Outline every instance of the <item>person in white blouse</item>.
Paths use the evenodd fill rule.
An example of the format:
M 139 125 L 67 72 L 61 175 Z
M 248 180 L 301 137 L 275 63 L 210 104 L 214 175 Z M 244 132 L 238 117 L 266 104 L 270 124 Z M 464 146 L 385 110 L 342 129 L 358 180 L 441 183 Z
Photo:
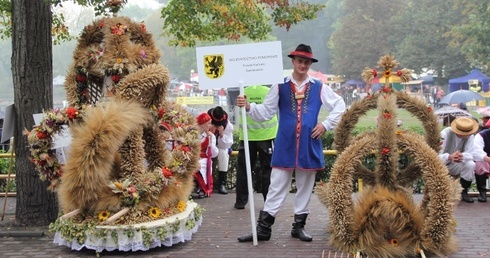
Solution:
M 202 198 L 211 196 L 213 189 L 212 163 L 212 159 L 218 155 L 218 149 L 216 145 L 216 138 L 214 134 L 210 131 L 211 125 L 211 117 L 206 113 L 201 113 L 196 119 L 198 126 L 198 134 L 200 138 L 201 142 L 200 159 L 199 161 L 200 165 L 200 169 L 195 173 L 195 177 L 197 184 L 199 188 L 198 193 L 198 197 Z
M 472 117 L 457 117 L 451 124 L 451 126 L 446 128 L 441 131 L 442 144 L 439 156 L 446 165 L 449 171 L 449 175 L 456 177 L 459 177 L 462 188 L 461 199 L 466 202 L 473 204 L 474 200 L 468 196 L 468 190 L 471 184 L 474 179 L 475 169 L 474 152 L 475 148 L 474 143 L 474 133 L 478 130 L 479 126 L 477 122 Z
M 278 130 L 271 162 L 272 169 L 269 189 L 263 208 L 260 212 L 257 224 L 257 240 L 266 241 L 271 238 L 271 228 L 277 215 L 281 209 L 290 190 L 293 172 L 295 172 L 295 180 L 297 188 L 294 205 L 294 221 L 291 236 L 304 241 L 312 241 L 312 237 L 303 229 L 309 212 L 308 206 L 314 185 L 316 172 L 325 168 L 322 142 L 321 138 L 325 131 L 334 129 L 340 120 L 345 108 L 344 100 L 329 87 L 308 75 L 311 64 L 318 61 L 314 57 L 310 46 L 301 44 L 289 54 L 294 69 L 292 75 L 285 78 L 283 83 L 272 85 L 262 104 L 249 103 L 244 96 L 238 96 L 237 105 L 245 108 L 249 117 L 258 122 L 270 120 L 274 115 L 278 114 Z M 319 122 L 318 117 L 322 107 L 330 113 L 323 122 Z M 239 242 L 248 242 L 253 240 L 252 233 L 238 238 Z

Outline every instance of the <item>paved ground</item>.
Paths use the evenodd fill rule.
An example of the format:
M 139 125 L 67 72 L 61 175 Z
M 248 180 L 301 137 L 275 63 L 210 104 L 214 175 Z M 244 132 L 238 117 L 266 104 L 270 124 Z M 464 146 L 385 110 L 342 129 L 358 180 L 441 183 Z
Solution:
M 250 232 L 250 216 L 248 207 L 244 210 L 237 210 L 233 208 L 235 196 L 233 192 L 227 195 L 214 194 L 211 198 L 195 200 L 205 208 L 203 223 L 197 232 L 193 235 L 192 240 L 169 248 L 156 248 L 146 252 L 104 252 L 99 255 L 103 257 L 163 257 L 167 258 L 182 257 L 327 257 L 328 251 L 332 250 L 327 244 L 329 234 L 325 231 L 328 224 L 328 215 L 327 210 L 314 195 L 310 203 L 311 212 L 306 226 L 307 230 L 314 238 L 312 242 L 305 243 L 291 237 L 290 232 L 292 220 L 292 205 L 293 195 L 289 196 L 284 208 L 277 218 L 273 228 L 273 235 L 271 240 L 267 242 L 259 242 L 258 247 L 250 243 L 238 243 L 236 238 L 242 234 Z M 457 227 L 456 235 L 459 240 L 459 251 L 449 257 L 460 258 L 469 258 L 490 256 L 490 203 L 475 203 L 474 204 L 460 203 L 456 211 Z M 22 229 L 6 227 L 4 222 L 0 226 L 0 235 L 8 235 L 9 232 L 22 231 L 29 233 L 45 233 L 41 237 L 6 237 L 0 238 L 0 257 L 29 257 L 33 258 L 42 257 L 96 257 L 95 251 L 91 250 L 73 251 L 69 248 L 64 246 L 58 246 L 52 243 L 52 234 L 48 232 L 47 228 L 28 228 Z M 11 219 L 15 210 L 15 198 L 9 197 L 8 200 L 6 220 Z M 257 213 L 263 203 L 261 194 L 256 194 L 254 199 Z M 1 203 L 3 208 L 3 197 Z

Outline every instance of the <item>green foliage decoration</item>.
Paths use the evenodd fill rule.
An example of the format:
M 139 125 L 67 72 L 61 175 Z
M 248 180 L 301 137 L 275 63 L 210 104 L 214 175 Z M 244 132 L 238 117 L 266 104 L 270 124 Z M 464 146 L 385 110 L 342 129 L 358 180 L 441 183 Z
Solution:
M 149 248 L 153 240 L 154 231 L 155 230 L 151 231 L 144 227 L 142 227 L 141 230 L 143 238 L 143 243 L 145 247 Z

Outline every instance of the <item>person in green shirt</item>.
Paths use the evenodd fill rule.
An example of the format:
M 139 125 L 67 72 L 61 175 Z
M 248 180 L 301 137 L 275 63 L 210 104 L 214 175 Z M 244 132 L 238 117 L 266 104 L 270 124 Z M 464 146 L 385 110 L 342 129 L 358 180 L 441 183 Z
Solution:
M 248 117 L 247 118 L 248 141 L 250 154 L 250 166 L 253 171 L 258 157 L 260 164 L 260 171 L 254 171 L 261 176 L 261 192 L 265 201 L 267 195 L 270 182 L 272 153 L 274 148 L 274 141 L 278 127 L 276 115 L 270 120 L 262 122 L 257 122 Z M 236 200 L 234 206 L 237 209 L 244 209 L 249 197 L 246 169 L 246 164 L 242 126 L 240 118 L 239 135 L 239 145 L 236 172 L 237 170 L 236 181 Z M 246 87 L 244 91 L 248 99 L 256 103 L 262 103 L 265 97 L 269 91 L 269 87 L 260 85 L 254 86 Z

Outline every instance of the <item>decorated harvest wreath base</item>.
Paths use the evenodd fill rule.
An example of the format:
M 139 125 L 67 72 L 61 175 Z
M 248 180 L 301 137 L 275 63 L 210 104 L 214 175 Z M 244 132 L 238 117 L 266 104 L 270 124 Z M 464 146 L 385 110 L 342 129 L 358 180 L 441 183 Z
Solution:
M 379 92 L 355 103 L 344 114 L 336 130 L 335 139 L 337 147 L 340 153 L 332 169 L 329 182 L 319 184 L 315 191 L 321 202 L 325 204 L 329 211 L 330 221 L 330 245 L 343 252 L 356 254 L 365 257 L 412 257 L 428 253 L 440 256 L 445 256 L 455 251 L 457 247 L 454 235 L 456 225 L 453 216 L 454 209 L 459 200 L 461 189 L 458 182 L 451 181 L 445 166 L 438 156 L 440 137 L 437 119 L 431 108 L 415 97 L 393 90 L 388 83 L 391 76 L 396 76 L 391 72 L 398 64 L 391 55 L 385 55 L 378 63 L 378 67 L 385 69 L 382 75 L 386 78 L 387 83 Z M 405 108 L 421 120 L 426 132 L 425 138 L 415 133 L 397 128 L 396 120 L 398 108 Z M 350 135 L 359 117 L 375 107 L 379 110 L 378 125 L 375 132 L 365 133 L 352 140 Z M 413 201 L 411 183 L 421 177 L 425 183 L 423 200 L 418 205 Z M 364 179 L 367 185 L 355 201 L 352 196 L 354 179 Z M 373 172 L 362 165 L 366 157 L 376 152 L 376 166 Z M 399 168 L 399 151 L 410 158 L 413 163 L 403 170 Z M 377 70 L 366 68 L 362 77 L 369 83 L 377 74 Z M 404 69 L 397 72 L 402 81 L 408 81 L 408 70 Z
M 31 156 L 41 179 L 51 182 L 50 189 L 57 193 L 62 216 L 50 227 L 56 234 L 56 242 L 78 250 L 82 247 L 97 250 L 143 250 L 162 245 L 167 245 L 188 240 L 201 223 L 203 209 L 188 199 L 194 187 L 193 176 L 199 165 L 200 142 L 194 117 L 178 104 L 164 100 L 170 80 L 169 71 L 159 63 L 160 53 L 143 23 L 136 23 L 125 17 L 100 18 L 84 28 L 74 54 L 74 62 L 67 75 L 65 87 L 70 108 L 46 111 L 41 124 L 26 132 L 31 149 Z M 65 164 L 60 163 L 53 148 L 53 137 L 68 127 L 72 137 Z M 171 150 L 165 146 L 168 140 L 173 142 Z
M 75 223 L 71 220 L 67 220 L 60 217 L 55 223 L 51 224 L 50 229 L 55 232 L 54 243 L 67 246 L 74 250 L 80 250 L 83 248 L 92 249 L 98 252 L 119 250 L 120 251 L 145 251 L 157 247 L 166 246 L 168 247 L 181 242 L 190 241 L 192 234 L 196 232 L 202 221 L 202 217 L 203 209 L 192 201 L 188 201 L 184 210 L 177 214 L 165 218 L 143 223 L 129 225 L 109 226 L 102 226 L 91 223 Z

